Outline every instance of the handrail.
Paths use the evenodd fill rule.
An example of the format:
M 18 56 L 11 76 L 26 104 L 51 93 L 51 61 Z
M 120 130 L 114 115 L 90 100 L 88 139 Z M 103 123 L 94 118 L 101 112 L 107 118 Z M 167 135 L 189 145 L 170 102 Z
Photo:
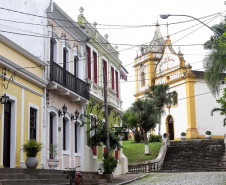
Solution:
M 128 171 L 131 172 L 148 172 L 160 170 L 164 161 L 167 150 L 168 143 L 168 139 L 166 138 L 164 138 L 157 158 L 153 160 L 148 160 L 144 162 L 137 163 L 133 163 L 129 165 L 128 166 Z
M 83 81 L 63 68 L 59 65 L 54 62 L 50 62 L 50 81 L 54 81 L 68 89 L 86 99 L 89 100 L 89 84 Z

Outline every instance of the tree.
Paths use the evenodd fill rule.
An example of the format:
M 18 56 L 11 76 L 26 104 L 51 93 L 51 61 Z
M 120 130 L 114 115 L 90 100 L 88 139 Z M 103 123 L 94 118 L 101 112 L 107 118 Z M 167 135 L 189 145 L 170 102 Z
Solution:
M 161 109 L 163 109 L 164 104 L 171 104 L 172 102 L 172 97 L 175 97 L 176 93 L 174 90 L 172 93 L 168 93 L 169 89 L 169 85 L 168 84 L 164 85 L 165 84 L 158 84 L 160 85 L 155 85 L 149 86 L 149 90 L 145 92 L 147 98 L 153 99 L 156 104 L 157 109 L 159 117 L 159 134 L 160 136 L 161 124 L 161 115 L 165 112 Z
M 127 127 L 127 128 L 133 132 L 134 136 L 135 142 L 139 143 L 140 141 L 143 137 L 143 132 L 140 132 L 144 129 L 140 128 L 139 121 L 139 116 L 137 112 L 133 111 L 132 107 L 131 107 L 129 108 L 128 108 L 125 112 L 123 116 L 122 122 L 123 126 Z
M 145 155 L 150 155 L 150 153 L 148 145 L 147 133 L 150 129 L 154 129 L 158 120 L 158 113 L 156 105 L 155 107 L 155 102 L 151 99 L 147 99 L 139 99 L 135 101 L 132 105 L 132 110 L 138 114 L 139 116 L 139 121 L 140 129 L 141 127 L 144 131 L 145 152 Z
M 217 103 L 221 104 L 221 107 L 219 108 L 213 108 L 211 111 L 211 116 L 213 116 L 213 113 L 219 111 L 220 113 L 220 115 L 222 115 L 226 116 L 226 89 L 225 87 L 223 95 L 220 99 L 216 100 L 217 102 Z M 224 118 L 223 123 L 224 127 L 226 124 L 226 118 Z
M 222 84 L 218 83 L 223 79 L 224 79 L 224 73 L 226 69 L 226 55 L 225 40 L 223 43 L 221 37 L 216 34 L 212 36 L 211 36 L 209 40 L 204 43 L 204 49 L 210 50 L 209 51 L 209 55 L 204 58 L 205 78 L 210 89 L 213 95 L 219 94 L 220 89 Z M 225 20 L 215 25 L 212 28 L 222 34 L 226 31 L 226 25 L 224 22 Z

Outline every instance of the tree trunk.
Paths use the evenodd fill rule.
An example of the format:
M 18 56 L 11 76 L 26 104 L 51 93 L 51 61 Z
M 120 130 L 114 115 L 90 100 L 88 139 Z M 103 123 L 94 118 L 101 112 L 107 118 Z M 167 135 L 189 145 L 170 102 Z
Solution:
M 145 155 L 150 155 L 149 147 L 148 144 L 147 135 L 147 131 L 144 131 L 144 135 L 145 149 Z

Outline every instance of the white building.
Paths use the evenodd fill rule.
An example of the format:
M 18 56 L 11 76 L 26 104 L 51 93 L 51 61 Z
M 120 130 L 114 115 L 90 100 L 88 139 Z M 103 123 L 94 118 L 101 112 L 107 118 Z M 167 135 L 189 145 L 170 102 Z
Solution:
M 164 106 L 165 114 L 161 119 L 161 134 L 165 133 L 170 134 L 170 139 L 175 140 L 180 139 L 181 132 L 186 132 L 186 138 L 205 138 L 205 131 L 212 131 L 212 138 L 222 138 L 225 133 L 225 129 L 223 126 L 223 121 L 224 117 L 216 113 L 211 117 L 210 113 L 212 109 L 220 106 L 215 102 L 219 97 L 214 97 L 211 93 L 204 78 L 204 72 L 192 70 L 192 66 L 186 62 L 180 50 L 177 54 L 173 49 L 169 35 L 166 40 L 163 39 L 160 30 L 159 25 L 157 22 L 155 33 L 150 45 L 142 48 L 141 53 L 135 60 L 136 90 L 135 98 L 143 98 L 144 94 L 148 87 L 154 84 L 169 84 L 170 88 L 170 92 L 176 91 L 177 95 L 177 100 L 173 102 L 171 106 Z M 158 134 L 158 124 L 155 133 Z M 220 96 L 223 94 L 220 91 Z

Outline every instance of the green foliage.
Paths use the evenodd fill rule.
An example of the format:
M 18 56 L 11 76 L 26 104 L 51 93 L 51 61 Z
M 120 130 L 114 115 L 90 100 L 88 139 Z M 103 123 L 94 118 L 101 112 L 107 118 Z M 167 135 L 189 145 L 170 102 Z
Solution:
M 226 66 L 226 55 L 225 40 L 224 40 L 219 36 L 215 34 L 214 36 L 211 36 L 209 40 L 204 43 L 204 48 L 210 51 L 210 53 L 204 58 L 205 78 L 210 89 L 213 95 L 219 94 L 219 93 L 221 86 L 220 82 L 224 77 L 223 73 L 225 72 Z M 212 28 L 220 33 L 225 35 L 226 27 L 225 21 L 223 21 L 218 24 L 213 26 Z
M 92 145 L 99 146 L 106 145 L 107 135 L 107 131 L 106 127 L 102 122 L 98 122 L 87 131 L 87 133 L 91 131 L 93 131 L 96 133 L 91 137 L 90 138 L 90 144 Z M 119 138 L 114 134 L 114 130 L 113 129 L 109 129 L 110 145 L 110 150 L 114 150 L 117 146 L 119 149 L 122 148 L 121 144 L 119 142 Z
M 207 135 L 211 135 L 211 131 L 206 131 L 205 134 Z
M 38 142 L 35 140 L 28 140 L 23 146 L 22 144 L 22 149 L 26 154 L 27 157 L 36 157 L 38 152 L 40 152 L 42 148 L 42 143 Z
M 183 132 L 182 131 L 181 136 L 186 136 L 186 134 L 187 133 Z
M 136 143 L 140 143 L 142 139 L 139 132 L 135 132 L 134 137 L 134 139 Z
M 50 159 L 55 159 L 55 157 L 58 153 L 57 146 L 56 144 L 50 144 L 48 151 L 49 150 Z
M 223 94 L 223 95 L 220 99 L 216 100 L 218 104 L 219 103 L 220 104 L 220 108 L 213 108 L 211 111 L 211 116 L 213 116 L 213 112 L 215 112 L 219 111 L 220 113 L 220 115 L 222 115 L 226 116 L 226 89 L 225 87 Z M 226 118 L 224 118 L 223 122 L 223 126 L 225 126 L 226 124 Z
M 160 135 L 150 135 L 149 140 L 149 142 L 161 142 L 162 140 L 162 136 Z
M 157 122 L 158 124 L 158 115 L 154 100 L 148 99 L 139 99 L 132 104 L 133 106 L 132 108 L 134 112 L 136 112 L 139 116 L 139 126 L 145 130 L 146 132 L 150 130 L 150 129 L 154 129 L 156 125 Z
M 135 143 L 134 141 L 130 140 L 128 141 L 122 141 L 123 145 L 123 151 L 124 155 L 128 158 L 128 162 L 129 164 L 138 162 L 142 162 L 148 160 L 156 159 L 159 153 L 160 147 L 161 149 L 162 142 L 149 142 L 148 145 L 150 149 L 151 150 L 150 155 L 144 155 L 145 150 L 144 145 L 143 143 Z
M 112 156 L 107 156 L 107 154 L 102 155 L 104 156 L 104 159 L 102 163 L 101 162 L 101 167 L 102 167 L 104 171 L 102 172 L 105 174 L 112 174 L 115 170 L 117 166 L 117 160 Z

